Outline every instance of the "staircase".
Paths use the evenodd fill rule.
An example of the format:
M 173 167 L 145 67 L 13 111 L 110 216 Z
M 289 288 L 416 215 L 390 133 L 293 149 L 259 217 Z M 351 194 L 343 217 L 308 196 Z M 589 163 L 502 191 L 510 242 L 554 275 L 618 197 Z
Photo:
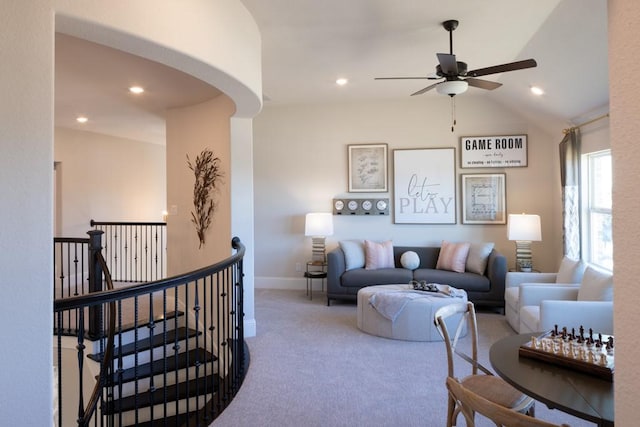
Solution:
M 158 316 L 152 322 L 140 321 L 138 328 L 133 324 L 122 327 L 117 341 L 121 344 L 114 349 L 114 369 L 105 382 L 105 396 L 101 414 L 107 417 L 113 417 L 115 426 L 154 426 L 208 426 L 213 420 L 207 409 L 212 410 L 215 397 L 222 379 L 217 373 L 216 363 L 217 357 L 205 349 L 195 346 L 196 340 L 202 341 L 202 332 L 184 326 L 184 312 L 178 311 Z M 102 361 L 102 352 L 88 355 L 91 360 L 98 362 Z
M 76 425 L 140 426 L 208 426 L 230 403 L 240 388 L 249 364 L 249 355 L 244 341 L 243 308 L 242 261 L 245 249 L 237 238 L 232 239 L 232 247 L 238 251 L 226 260 L 192 272 L 151 282 L 114 284 L 101 251 L 101 231 L 89 231 L 90 239 L 60 238 L 54 239 L 55 253 L 60 260 L 54 284 L 54 365 L 56 369 L 56 426 Z M 85 280 L 88 271 L 88 286 Z

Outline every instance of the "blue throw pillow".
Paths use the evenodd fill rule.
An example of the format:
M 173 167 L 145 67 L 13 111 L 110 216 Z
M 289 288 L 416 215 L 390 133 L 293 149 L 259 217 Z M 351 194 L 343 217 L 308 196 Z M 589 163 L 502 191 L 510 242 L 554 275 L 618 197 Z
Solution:
M 363 242 L 354 240 L 347 241 L 340 241 L 339 244 L 345 256 L 346 270 L 350 270 L 358 268 L 363 268 L 365 265 L 365 254 Z

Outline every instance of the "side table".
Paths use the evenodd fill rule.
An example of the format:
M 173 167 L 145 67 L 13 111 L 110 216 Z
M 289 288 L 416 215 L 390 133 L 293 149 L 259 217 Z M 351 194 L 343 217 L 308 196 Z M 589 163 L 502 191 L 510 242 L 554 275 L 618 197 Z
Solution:
M 327 275 L 326 268 L 326 263 L 321 261 L 309 261 L 306 266 L 306 270 L 304 276 L 306 279 L 306 285 L 307 287 L 306 292 L 312 301 L 313 283 L 313 279 L 321 279 L 322 291 L 324 291 L 324 283 L 326 279 Z

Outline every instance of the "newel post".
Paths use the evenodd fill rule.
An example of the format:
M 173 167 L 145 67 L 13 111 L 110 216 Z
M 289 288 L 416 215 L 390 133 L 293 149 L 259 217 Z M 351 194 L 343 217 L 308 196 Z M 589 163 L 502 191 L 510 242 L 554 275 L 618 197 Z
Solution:
M 98 257 L 102 249 L 102 230 L 91 230 L 87 232 L 89 236 L 89 293 L 102 291 L 102 269 Z M 89 308 L 89 320 L 88 335 L 91 340 L 99 339 L 102 335 L 102 323 L 103 309 L 102 305 L 94 305 Z

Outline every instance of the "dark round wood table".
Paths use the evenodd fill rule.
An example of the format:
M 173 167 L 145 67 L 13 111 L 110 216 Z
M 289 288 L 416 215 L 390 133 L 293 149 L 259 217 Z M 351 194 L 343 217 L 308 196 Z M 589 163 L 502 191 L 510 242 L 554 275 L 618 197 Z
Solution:
M 531 339 L 532 334 L 521 334 L 504 338 L 494 343 L 490 349 L 490 362 L 493 368 L 499 376 L 519 390 L 551 408 L 560 410 L 575 416 L 595 423 L 599 426 L 614 426 L 614 388 L 613 383 L 588 374 L 534 359 L 519 356 L 519 346 Z

